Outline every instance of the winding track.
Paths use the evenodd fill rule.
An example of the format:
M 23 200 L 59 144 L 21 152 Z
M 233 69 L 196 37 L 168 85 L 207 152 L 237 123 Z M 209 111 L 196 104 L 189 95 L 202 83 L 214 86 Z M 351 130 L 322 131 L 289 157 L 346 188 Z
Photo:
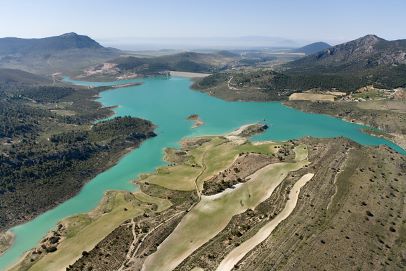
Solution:
M 234 249 L 222 260 L 216 271 L 227 271 L 232 270 L 235 265 L 248 253 L 267 238 L 281 222 L 287 218 L 292 212 L 297 204 L 299 193 L 301 189 L 307 182 L 311 180 L 314 175 L 313 173 L 308 173 L 301 177 L 295 184 L 289 194 L 289 198 L 286 203 L 285 208 L 273 219 L 264 226 L 252 237 L 244 242 L 239 246 Z

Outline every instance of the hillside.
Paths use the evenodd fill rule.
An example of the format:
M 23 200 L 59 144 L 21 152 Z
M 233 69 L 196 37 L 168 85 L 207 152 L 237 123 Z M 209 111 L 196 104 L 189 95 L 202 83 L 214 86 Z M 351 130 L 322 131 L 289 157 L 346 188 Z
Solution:
M 125 56 L 116 58 L 102 64 L 95 65 L 83 70 L 83 73 L 77 76 L 78 79 L 87 80 L 114 80 L 126 78 L 130 78 L 166 74 L 170 71 L 175 71 L 199 73 L 210 73 L 223 70 L 228 68 L 230 64 L 239 59 L 239 56 L 227 51 L 218 51 L 220 52 L 208 53 L 184 52 L 175 54 L 152 56 Z
M 292 52 L 299 53 L 303 53 L 306 55 L 310 55 L 321 51 L 331 47 L 331 45 L 327 43 L 323 42 L 315 42 L 299 48 L 292 50 Z
M 50 80 L 44 77 L 27 72 L 19 70 L 13 69 L 1 69 L 0 67 L 0 83 L 3 84 L 13 83 L 24 84 L 41 84 L 50 83 Z
M 195 72 L 211 72 L 223 68 L 235 55 L 230 53 L 228 54 L 223 51 L 211 54 L 206 53 L 186 52 L 172 55 L 168 55 L 150 58 L 125 57 L 114 60 L 111 62 L 118 64 L 118 67 L 123 70 L 142 71 L 147 71 L 151 72 L 169 70 Z
M 69 271 L 90 270 L 258 270 L 296 270 L 298 266 L 305 270 L 403 270 L 405 245 L 402 238 L 405 214 L 402 201 L 405 191 L 401 181 L 404 176 L 402 169 L 405 165 L 404 157 L 386 147 L 365 147 L 343 138 L 325 139 L 306 138 L 287 142 L 257 142 L 253 144 L 242 137 L 245 129 L 239 129 L 234 133 L 224 136 L 213 136 L 183 139 L 180 149 L 167 149 L 164 156 L 169 165 L 161 167 L 155 172 L 142 175 L 137 181 L 140 190 L 136 192 L 109 191 L 96 210 L 89 213 L 68 218 L 58 224 L 57 230 L 51 231 L 38 247 L 28 252 L 25 258 L 14 270 L 54 270 L 66 267 Z
M 316 54 L 305 57 L 287 64 L 288 67 L 292 69 L 299 69 L 309 71 L 315 70 L 313 71 L 332 72 L 336 71 L 343 72 L 360 72 L 361 69 L 372 70 L 370 69 L 402 65 L 406 64 L 406 40 L 387 41 L 374 35 L 368 35 L 358 39 L 325 49 Z
M 69 33 L 58 36 L 35 39 L 9 38 L 0 38 L 0 67 L 7 68 L 19 69 L 39 74 L 48 74 L 56 72 L 72 72 L 84 67 L 105 61 L 112 58 L 119 56 L 120 51 L 116 49 L 106 48 L 87 36 L 81 35 L 74 33 Z

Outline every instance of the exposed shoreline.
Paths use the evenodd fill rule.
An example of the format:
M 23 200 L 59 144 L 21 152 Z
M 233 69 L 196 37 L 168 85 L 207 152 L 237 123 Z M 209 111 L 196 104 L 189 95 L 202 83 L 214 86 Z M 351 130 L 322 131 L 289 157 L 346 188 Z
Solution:
M 118 88 L 123 88 L 127 87 L 138 86 L 144 84 L 141 82 L 132 82 L 134 83 L 129 83 L 119 84 L 111 86 L 111 87 L 115 89 Z
M 188 78 L 203 78 L 208 76 L 212 74 L 204 73 L 187 72 L 177 71 L 170 71 L 170 75 L 173 76 L 183 77 Z
M 397 145 L 401 148 L 406 151 L 406 136 L 402 134 L 393 132 L 389 132 L 385 131 L 378 127 L 377 127 L 371 123 L 360 121 L 359 119 L 351 118 L 347 116 L 341 116 L 337 114 L 325 112 L 318 112 L 308 107 L 297 106 L 297 105 L 290 103 L 292 101 L 283 101 L 282 104 L 290 108 L 304 112 L 314 114 L 319 114 L 337 118 L 345 122 L 357 124 L 362 126 L 366 126 L 368 129 L 363 129 L 363 133 L 369 134 L 373 136 L 382 138 L 391 142 Z M 377 134 L 372 132 L 368 127 L 379 130 L 381 133 Z
M 11 231 L 6 231 L 1 233 L 0 234 L 0 256 L 12 246 L 14 242 L 15 236 Z

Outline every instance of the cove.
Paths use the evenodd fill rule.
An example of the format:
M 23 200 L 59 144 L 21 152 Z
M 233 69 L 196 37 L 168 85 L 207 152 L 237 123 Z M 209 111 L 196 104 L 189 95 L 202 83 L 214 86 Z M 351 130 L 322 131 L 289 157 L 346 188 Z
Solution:
M 158 136 L 144 142 L 139 148 L 132 151 L 119 160 L 116 165 L 97 176 L 85 185 L 77 195 L 54 208 L 42 214 L 30 221 L 12 228 L 15 238 L 14 245 L 0 257 L 0 270 L 4 270 L 15 262 L 28 250 L 37 245 L 41 238 L 61 220 L 66 217 L 80 213 L 87 212 L 96 207 L 107 190 L 136 190 L 137 188 L 132 182 L 139 174 L 152 171 L 156 168 L 165 164 L 163 160 L 163 150 L 167 147 L 176 147 L 182 138 L 201 135 L 222 134 L 229 132 L 245 124 L 260 122 L 267 123 L 271 127 L 263 134 L 253 137 L 253 140 L 283 140 L 296 139 L 307 136 L 323 138 L 341 136 L 349 138 L 363 145 L 377 145 L 384 144 L 405 155 L 406 151 L 390 141 L 361 132 L 365 126 L 347 122 L 330 116 L 306 113 L 289 108 L 278 102 L 227 102 L 190 89 L 191 81 L 186 78 L 175 77 L 167 78 L 143 78 L 143 85 L 108 90 L 101 93 L 98 100 L 105 106 L 117 106 L 114 110 L 116 116 L 130 115 L 150 120 L 157 126 L 156 131 Z M 76 81 L 65 78 L 65 81 L 75 84 L 89 86 L 108 86 L 124 83 L 135 82 L 141 80 L 130 80 L 114 82 L 90 82 Z M 190 114 L 198 114 L 205 124 L 195 129 L 190 128 L 194 124 L 186 119 Z

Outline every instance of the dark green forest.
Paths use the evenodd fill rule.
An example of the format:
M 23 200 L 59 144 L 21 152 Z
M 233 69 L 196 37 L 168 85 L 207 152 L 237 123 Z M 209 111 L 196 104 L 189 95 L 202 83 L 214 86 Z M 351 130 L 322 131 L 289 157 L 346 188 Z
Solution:
M 77 89 L 72 87 L 10 83 L 1 82 L 0 87 L 0 230 L 25 221 L 63 201 L 77 193 L 84 183 L 113 164 L 129 148 L 137 147 L 143 140 L 155 136 L 153 124 L 148 121 L 131 117 L 118 117 L 93 124 L 96 119 L 105 118 L 112 113 L 109 108 L 102 108 L 100 104 L 94 101 L 94 96 L 104 89 Z M 67 115 L 59 114 L 64 110 L 72 113 Z M 63 110 L 50 110 L 54 108 Z

